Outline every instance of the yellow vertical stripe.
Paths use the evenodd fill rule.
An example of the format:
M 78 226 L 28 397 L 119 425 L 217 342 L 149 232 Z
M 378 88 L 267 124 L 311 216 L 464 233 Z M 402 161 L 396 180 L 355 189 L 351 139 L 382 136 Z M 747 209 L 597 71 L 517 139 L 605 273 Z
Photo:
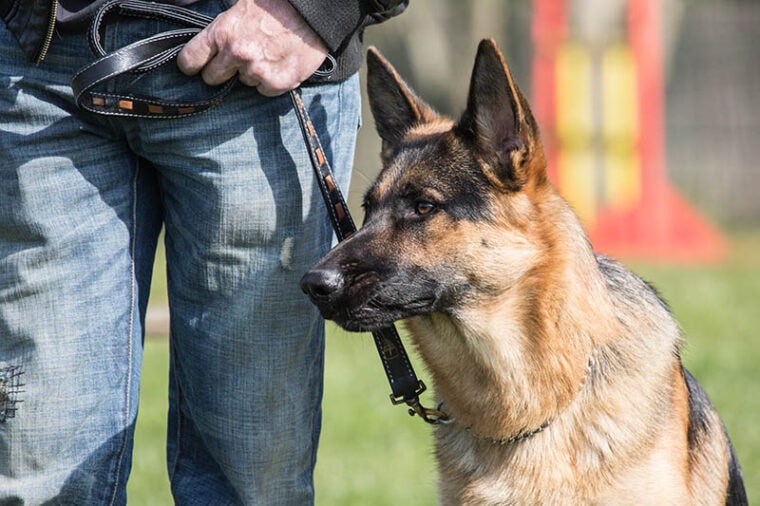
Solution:
M 594 163 L 591 143 L 594 135 L 593 104 L 591 76 L 591 61 L 588 51 L 580 44 L 569 42 L 560 49 L 556 61 L 556 84 L 555 89 L 557 134 L 560 146 L 557 163 L 558 183 L 561 191 L 587 226 L 593 222 L 596 210 Z
M 635 65 L 630 49 L 625 44 L 616 44 L 607 48 L 604 54 L 602 64 L 603 131 L 605 171 L 604 178 L 604 195 L 602 200 L 608 205 L 618 209 L 626 209 L 631 207 L 639 200 L 641 193 L 641 183 L 639 159 L 637 152 L 637 139 L 638 125 Z

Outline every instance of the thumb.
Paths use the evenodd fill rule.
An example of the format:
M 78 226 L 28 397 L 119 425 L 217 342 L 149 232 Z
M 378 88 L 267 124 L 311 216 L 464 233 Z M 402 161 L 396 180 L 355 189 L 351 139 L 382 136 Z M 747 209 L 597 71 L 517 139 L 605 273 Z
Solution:
M 217 54 L 217 48 L 211 37 L 208 36 L 208 27 L 192 37 L 178 54 L 177 59 L 177 64 L 180 71 L 187 75 L 195 75 Z

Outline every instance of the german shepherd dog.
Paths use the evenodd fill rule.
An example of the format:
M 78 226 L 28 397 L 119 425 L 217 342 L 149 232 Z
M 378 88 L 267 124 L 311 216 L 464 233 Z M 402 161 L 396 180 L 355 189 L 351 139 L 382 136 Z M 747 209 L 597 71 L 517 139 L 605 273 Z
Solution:
M 364 198 L 365 220 L 362 229 L 326 254 L 302 279 L 302 287 L 325 317 L 352 331 L 373 331 L 402 318 L 432 378 L 436 393 L 450 421 L 435 428 L 442 504 L 559 504 L 631 504 L 642 505 L 747 504 L 741 471 L 721 420 L 696 380 L 683 367 L 680 358 L 681 332 L 665 303 L 649 285 L 610 258 L 595 254 L 574 212 L 550 183 L 536 121 L 493 40 L 483 40 L 478 48 L 466 109 L 458 122 L 439 115 L 421 100 L 374 48 L 368 52 L 368 96 L 382 144 L 383 170 Z

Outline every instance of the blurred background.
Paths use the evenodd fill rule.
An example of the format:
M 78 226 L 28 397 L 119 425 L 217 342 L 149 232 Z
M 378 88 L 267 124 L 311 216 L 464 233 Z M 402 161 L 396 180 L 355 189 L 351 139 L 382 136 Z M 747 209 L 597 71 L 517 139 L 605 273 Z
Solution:
M 540 125 L 552 179 L 581 217 L 597 250 L 620 258 L 656 287 L 671 306 L 685 333 L 684 362 L 703 385 L 724 419 L 743 467 L 750 503 L 760 500 L 760 282 L 760 172 L 756 163 L 760 125 L 760 2 L 751 0 L 414 0 L 403 15 L 366 31 L 365 43 L 377 46 L 415 90 L 440 112 L 457 118 L 464 108 L 477 43 L 486 36 L 497 40 Z M 328 324 L 323 432 L 315 477 L 318 505 L 436 505 L 436 476 L 430 428 L 388 402 L 389 389 L 370 336 L 346 333 Z M 163 457 L 166 411 L 167 327 L 163 259 L 157 259 L 148 333 L 164 339 L 147 339 L 133 474 L 129 484 L 130 504 L 171 504 Z M 349 201 L 356 219 L 361 222 L 360 198 L 379 170 L 379 143 L 366 99 Z M 423 366 L 416 361 L 418 376 L 428 378 Z
M 482 0 L 476 2 L 412 0 L 410 8 L 401 17 L 367 31 L 366 42 L 377 45 L 413 87 L 441 112 L 457 117 L 464 107 L 470 73 L 478 41 L 485 36 L 497 40 L 518 83 L 529 98 L 542 131 L 551 177 L 582 218 L 599 250 L 629 257 L 716 260 L 727 251 L 720 228 L 751 228 L 760 223 L 760 199 L 756 195 L 760 179 L 755 160 L 755 141 L 760 135 L 760 45 L 760 2 L 745 0 Z M 371 126 L 362 130 L 352 196 L 358 199 L 377 168 L 378 141 Z M 363 117 L 371 123 L 368 109 Z

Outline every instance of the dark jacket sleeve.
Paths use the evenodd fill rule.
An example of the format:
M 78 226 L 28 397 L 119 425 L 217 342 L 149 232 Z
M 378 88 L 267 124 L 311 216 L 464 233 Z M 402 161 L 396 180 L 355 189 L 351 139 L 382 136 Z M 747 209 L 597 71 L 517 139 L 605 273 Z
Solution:
M 339 52 L 342 47 L 366 24 L 380 21 L 398 13 L 405 7 L 409 0 L 289 0 L 292 5 L 303 17 L 309 25 L 324 41 L 331 53 Z
M 16 38 L 21 48 L 32 61 L 36 61 L 40 57 L 40 53 L 45 42 L 45 36 L 51 24 L 53 13 L 53 2 L 46 0 L 32 0 L 26 1 L 0 0 L 0 14 L 8 29 Z

